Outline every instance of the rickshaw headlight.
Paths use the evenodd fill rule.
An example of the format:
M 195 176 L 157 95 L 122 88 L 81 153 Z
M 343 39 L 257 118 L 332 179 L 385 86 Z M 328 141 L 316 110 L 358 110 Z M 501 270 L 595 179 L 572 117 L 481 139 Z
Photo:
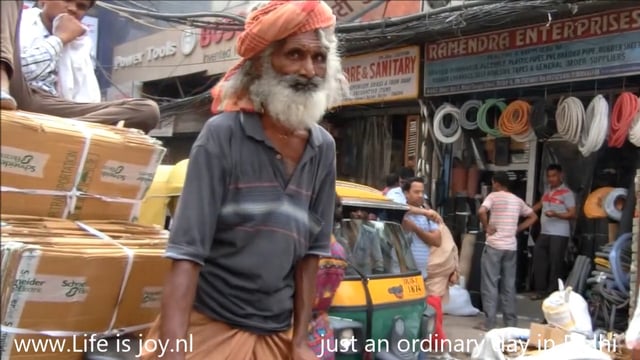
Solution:
M 364 341 L 363 327 L 361 323 L 347 319 L 338 318 L 334 317 L 330 317 L 330 322 L 334 335 L 337 345 L 336 343 L 337 352 L 341 354 L 357 354 L 361 352 L 361 347 Z

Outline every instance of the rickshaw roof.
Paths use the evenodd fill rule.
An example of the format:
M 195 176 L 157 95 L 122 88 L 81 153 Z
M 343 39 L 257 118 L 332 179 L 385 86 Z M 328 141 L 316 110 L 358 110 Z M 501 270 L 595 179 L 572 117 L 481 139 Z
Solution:
M 364 185 L 351 182 L 341 181 L 336 181 L 336 193 L 341 198 L 343 206 L 350 206 L 372 208 L 376 208 L 396 210 L 408 210 L 408 206 L 394 202 L 388 198 L 380 191 L 374 188 Z
M 364 185 L 356 183 L 344 181 L 336 181 L 336 194 L 341 197 L 343 205 L 347 206 L 351 206 L 397 210 L 409 210 L 406 205 L 396 203 L 389 199 L 380 191 L 374 188 Z M 182 190 L 188 165 L 188 159 L 184 159 L 173 166 L 165 166 L 172 169 L 162 169 L 163 173 L 169 172 L 169 174 L 154 179 L 154 182 L 165 182 L 165 186 L 166 196 L 176 196 L 180 194 Z

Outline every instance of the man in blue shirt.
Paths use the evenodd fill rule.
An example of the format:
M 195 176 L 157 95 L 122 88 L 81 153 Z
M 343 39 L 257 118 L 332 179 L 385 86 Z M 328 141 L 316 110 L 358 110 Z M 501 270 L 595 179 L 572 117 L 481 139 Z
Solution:
M 427 265 L 431 246 L 439 247 L 441 243 L 441 235 L 438 224 L 428 219 L 425 215 L 409 213 L 403 219 L 403 228 L 410 233 L 411 248 L 416 265 L 421 272 L 424 279 L 427 277 Z M 410 178 L 402 185 L 402 189 L 408 204 L 417 208 L 422 208 L 424 201 L 424 181 L 420 178 Z

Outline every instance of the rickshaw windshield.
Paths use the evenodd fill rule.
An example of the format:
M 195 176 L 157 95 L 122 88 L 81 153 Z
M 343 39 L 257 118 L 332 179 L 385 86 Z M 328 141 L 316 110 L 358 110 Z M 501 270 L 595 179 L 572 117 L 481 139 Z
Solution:
M 345 219 L 335 228 L 335 237 L 342 244 L 346 251 L 350 265 L 345 275 L 350 276 L 358 275 L 358 271 L 366 276 L 375 275 L 381 275 L 404 274 L 417 271 L 408 240 L 400 224 L 395 222 L 352 219 Z

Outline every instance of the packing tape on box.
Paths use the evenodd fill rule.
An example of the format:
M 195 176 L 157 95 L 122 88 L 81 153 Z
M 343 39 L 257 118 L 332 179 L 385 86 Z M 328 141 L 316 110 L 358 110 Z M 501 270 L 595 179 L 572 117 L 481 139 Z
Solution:
M 92 227 L 79 221 L 76 221 L 75 224 L 86 231 L 97 237 L 101 239 L 112 243 L 123 249 L 127 256 L 127 263 L 123 279 L 116 304 L 116 306 L 107 332 L 112 331 L 116 322 L 119 308 L 123 296 L 132 270 L 134 257 L 134 251 L 121 244 L 107 235 Z

